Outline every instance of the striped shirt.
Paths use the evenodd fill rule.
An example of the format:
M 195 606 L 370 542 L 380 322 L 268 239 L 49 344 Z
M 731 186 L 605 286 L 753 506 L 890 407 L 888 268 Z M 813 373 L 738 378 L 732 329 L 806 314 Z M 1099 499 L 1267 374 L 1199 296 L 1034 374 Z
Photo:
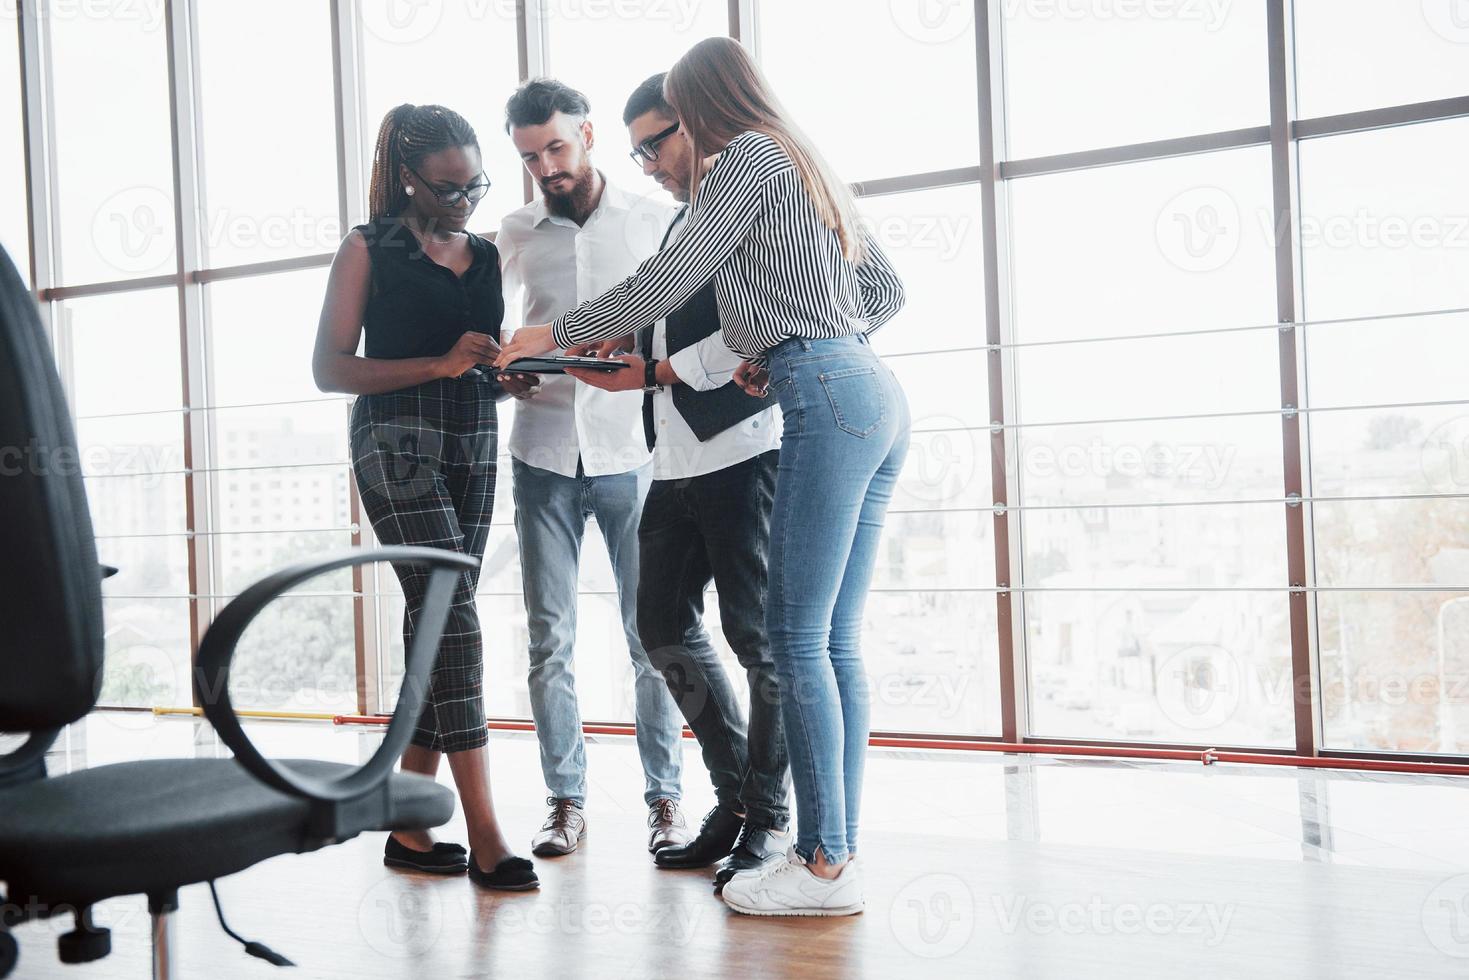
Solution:
M 623 335 L 668 315 L 713 278 L 724 343 L 734 352 L 759 363 L 767 351 L 788 338 L 825 339 L 875 331 L 903 306 L 903 284 L 871 235 L 864 230 L 866 261 L 856 266 L 843 257 L 837 234 L 822 222 L 794 164 L 776 141 L 764 133 L 745 131 L 731 141 L 701 181 L 685 231 L 668 247 L 644 261 L 632 275 L 597 297 L 559 316 L 551 326 L 556 344 L 563 348 Z

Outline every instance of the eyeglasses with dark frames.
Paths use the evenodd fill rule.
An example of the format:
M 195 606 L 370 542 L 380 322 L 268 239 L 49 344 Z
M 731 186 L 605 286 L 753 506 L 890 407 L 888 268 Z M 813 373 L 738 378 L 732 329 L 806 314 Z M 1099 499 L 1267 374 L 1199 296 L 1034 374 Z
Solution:
M 658 145 L 679 130 L 681 124 L 676 122 L 664 130 L 639 143 L 629 152 L 629 156 L 635 164 L 641 166 L 642 161 L 657 162 L 659 155 Z
M 457 205 L 462 199 L 467 199 L 472 204 L 478 203 L 487 193 L 491 185 L 489 178 L 482 173 L 480 181 L 462 188 L 452 188 L 448 190 L 441 190 L 435 187 L 421 174 L 411 166 L 407 168 L 433 195 L 440 206 L 449 207 Z

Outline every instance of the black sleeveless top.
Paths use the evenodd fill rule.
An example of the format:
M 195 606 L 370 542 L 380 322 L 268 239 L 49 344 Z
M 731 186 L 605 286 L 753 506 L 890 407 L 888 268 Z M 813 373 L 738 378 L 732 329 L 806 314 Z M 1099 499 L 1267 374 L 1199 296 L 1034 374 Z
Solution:
M 498 252 L 492 242 L 469 232 L 467 237 L 473 255 L 471 265 L 461 278 L 429 257 L 411 231 L 397 217 L 387 216 L 355 228 L 364 235 L 371 262 L 371 287 L 364 319 L 366 357 L 392 359 L 441 356 L 449 351 L 466 331 L 484 332 L 498 341 L 504 308 Z

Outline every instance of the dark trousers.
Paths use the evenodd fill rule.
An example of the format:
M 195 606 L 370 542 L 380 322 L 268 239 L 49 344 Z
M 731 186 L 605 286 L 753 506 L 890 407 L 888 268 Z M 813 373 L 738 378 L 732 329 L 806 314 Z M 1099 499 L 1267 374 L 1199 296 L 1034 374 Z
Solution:
M 745 811 L 753 824 L 783 829 L 788 825 L 789 769 L 782 723 L 779 688 L 765 625 L 770 520 L 779 454 L 776 450 L 709 474 L 685 480 L 654 481 L 645 503 L 639 531 L 640 573 L 637 601 L 639 635 L 653 665 L 659 669 L 699 744 L 720 804 Z M 716 586 L 723 632 L 746 674 L 750 695 L 749 721 L 703 626 L 704 594 L 711 580 Z

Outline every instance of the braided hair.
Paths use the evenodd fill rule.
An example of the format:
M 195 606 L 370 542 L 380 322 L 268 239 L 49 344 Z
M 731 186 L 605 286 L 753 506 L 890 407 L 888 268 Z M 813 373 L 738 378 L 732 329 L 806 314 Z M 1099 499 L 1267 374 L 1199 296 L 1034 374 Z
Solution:
M 369 217 L 374 221 L 385 215 L 400 213 L 407 204 L 407 197 L 399 180 L 400 164 L 416 168 L 426 156 L 451 147 L 472 146 L 478 151 L 479 145 L 474 130 L 461 115 L 441 105 L 416 105 L 404 103 L 391 109 L 383 118 L 375 147 L 369 189 Z

